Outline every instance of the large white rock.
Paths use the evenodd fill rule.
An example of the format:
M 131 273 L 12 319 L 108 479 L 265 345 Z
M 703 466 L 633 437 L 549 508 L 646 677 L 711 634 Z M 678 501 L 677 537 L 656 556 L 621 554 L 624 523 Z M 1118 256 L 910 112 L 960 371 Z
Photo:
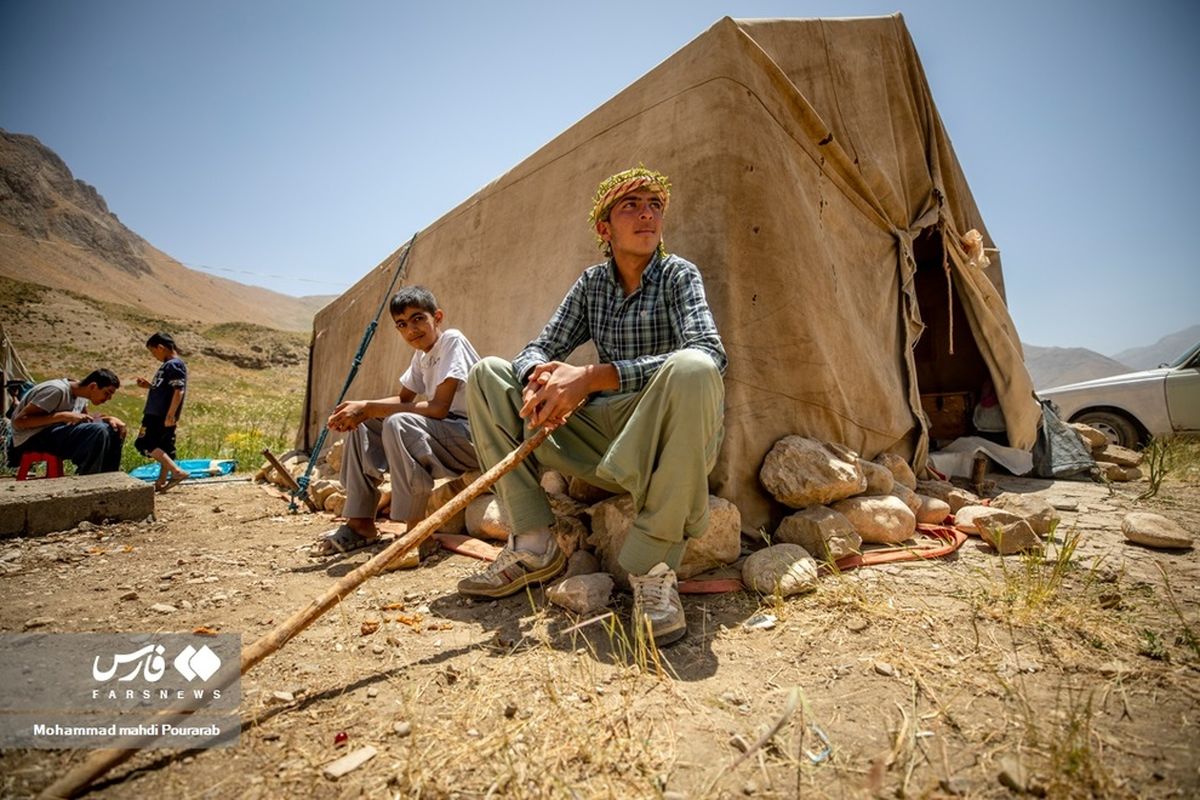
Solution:
M 568 577 L 547 588 L 547 598 L 555 604 L 581 615 L 585 615 L 609 605 L 614 584 L 613 577 L 604 573 L 590 573 Z
M 685 579 L 720 565 L 733 563 L 741 556 L 740 514 L 736 506 L 725 499 L 709 496 L 709 523 L 704 535 L 689 540 L 680 567 L 676 572 L 678 578 Z M 603 569 L 612 575 L 619 585 L 628 587 L 628 575 L 618 562 L 618 556 L 634 520 L 632 497 L 626 494 L 597 503 L 591 510 L 592 527 L 587 541 L 599 559 Z
M 870 495 L 884 495 L 890 493 L 896 482 L 893 473 L 885 466 L 859 458 L 858 464 L 867 480 L 867 486 L 863 494 Z
M 1059 514 L 1049 502 L 1043 497 L 1036 495 L 1006 492 L 991 500 L 991 507 L 998 508 L 1014 513 L 1026 519 L 1030 524 L 1034 532 L 1042 536 L 1048 536 L 1060 520 Z
M 323 479 L 315 481 L 309 485 L 308 494 L 313 503 L 319 508 L 323 508 L 326 498 L 333 493 L 342 489 L 340 483 L 331 480 Z
M 875 459 L 875 463 L 882 465 L 891 471 L 896 482 L 912 490 L 916 490 L 916 477 L 911 467 L 903 457 L 892 453 L 881 453 Z
M 474 499 L 468 506 L 465 513 L 465 523 L 467 532 L 472 536 L 499 541 L 507 541 L 511 534 L 511 526 L 506 519 L 501 506 L 495 495 L 486 493 Z
M 897 482 L 894 486 L 890 494 L 899 498 L 916 514 L 921 509 L 922 503 L 922 496 L 902 484 Z
M 783 543 L 764 548 L 746 557 L 742 567 L 742 579 L 747 587 L 762 594 L 779 594 L 785 597 L 810 591 L 816 588 L 818 577 L 816 562 L 804 548 L 796 544 Z
M 1026 520 L 1018 518 L 1017 521 L 994 525 L 981 524 L 980 531 L 981 538 L 1001 555 L 1006 555 L 1037 550 L 1043 546 L 1041 540 Z
M 821 560 L 835 560 L 861 552 L 862 539 L 848 519 L 843 515 L 826 506 L 813 506 L 784 518 L 776 530 L 773 539 L 777 543 L 787 543 L 800 545 L 812 556 Z
M 981 535 L 983 527 L 994 528 L 1010 524 L 1022 520 L 1020 516 L 1010 511 L 979 505 L 969 505 L 961 508 L 955 515 L 955 527 L 968 534 Z
M 859 465 L 857 455 L 845 447 L 794 435 L 781 438 L 768 453 L 760 471 L 760 479 L 763 485 L 779 502 L 796 509 L 825 504 L 863 492 L 867 487 L 867 479 Z
M 949 503 L 940 499 L 918 495 L 913 495 L 919 500 L 919 505 L 915 512 L 919 524 L 941 525 L 952 512 Z
M 345 442 L 345 438 L 342 437 L 333 442 L 326 454 L 325 458 L 325 462 L 334 473 L 339 473 L 341 468 L 344 451 Z
M 894 544 L 910 539 L 915 534 L 916 516 L 904 501 L 892 495 L 853 497 L 833 503 L 832 508 L 846 517 L 854 527 L 864 542 Z
M 1151 547 L 1173 549 L 1191 548 L 1195 545 L 1193 538 L 1183 527 L 1173 520 L 1164 516 L 1149 512 L 1131 512 L 1124 517 L 1121 524 L 1121 530 L 1127 540 L 1136 543 Z

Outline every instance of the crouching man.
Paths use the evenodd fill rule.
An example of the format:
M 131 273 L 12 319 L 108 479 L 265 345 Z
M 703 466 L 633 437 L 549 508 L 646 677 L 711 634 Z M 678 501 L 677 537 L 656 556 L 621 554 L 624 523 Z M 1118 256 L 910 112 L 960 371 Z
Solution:
M 640 167 L 609 177 L 598 188 L 590 218 L 606 261 L 584 270 L 541 333 L 510 362 L 494 357 L 485 358 L 470 372 L 467 395 L 474 441 L 483 469 L 491 467 L 542 425 L 554 431 L 532 456 L 498 482 L 495 488 L 514 533 L 494 563 L 457 584 L 460 594 L 497 599 L 554 578 L 566 562 L 553 534 L 554 517 L 538 479 L 540 465 L 552 468 L 614 492 L 631 494 L 637 515 L 618 559 L 629 573 L 634 595 L 634 620 L 646 625 L 659 646 L 684 637 L 686 625 L 675 576 L 689 537 L 703 534 L 708 524 L 708 474 L 714 466 L 723 435 L 725 353 L 706 299 L 700 274 L 695 265 L 665 251 L 661 234 L 671 186 L 665 176 Z M 595 343 L 601 363 L 570 366 L 562 361 L 589 339 Z
M 88 404 L 101 405 L 110 400 L 120 386 L 119 377 L 108 369 L 97 369 L 81 380 L 61 379 L 49 380 L 36 385 L 23 397 L 13 416 L 13 436 L 9 464 L 15 466 L 24 452 L 48 453 L 73 462 L 79 475 L 116 471 L 120 468 L 122 446 L 126 433 L 126 423 L 115 417 L 88 413 Z

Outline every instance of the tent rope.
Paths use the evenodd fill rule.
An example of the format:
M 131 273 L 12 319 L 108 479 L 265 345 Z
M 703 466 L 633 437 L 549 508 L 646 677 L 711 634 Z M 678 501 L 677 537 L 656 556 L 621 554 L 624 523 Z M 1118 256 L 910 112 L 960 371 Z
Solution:
M 357 373 L 367 349 L 375 334 L 379 319 L 390 300 L 397 281 L 406 274 L 406 265 L 417 236 L 415 232 L 405 247 L 402 256 L 378 310 L 364 332 L 363 337 L 353 359 L 346 379 L 336 402 L 335 406 L 343 401 Z M 297 488 L 292 491 L 288 509 L 289 513 L 296 513 L 298 509 L 298 499 L 306 495 L 314 468 L 329 431 L 328 425 L 324 425 L 312 450 L 304 474 L 296 480 Z

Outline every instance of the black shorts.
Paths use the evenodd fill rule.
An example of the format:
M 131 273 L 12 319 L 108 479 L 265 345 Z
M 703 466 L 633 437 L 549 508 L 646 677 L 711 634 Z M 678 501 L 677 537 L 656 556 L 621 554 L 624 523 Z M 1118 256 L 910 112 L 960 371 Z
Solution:
M 176 427 L 165 427 L 164 422 L 166 418 L 157 416 L 144 416 L 134 446 L 137 451 L 148 458 L 153 450 L 160 449 L 173 460 L 176 458 Z

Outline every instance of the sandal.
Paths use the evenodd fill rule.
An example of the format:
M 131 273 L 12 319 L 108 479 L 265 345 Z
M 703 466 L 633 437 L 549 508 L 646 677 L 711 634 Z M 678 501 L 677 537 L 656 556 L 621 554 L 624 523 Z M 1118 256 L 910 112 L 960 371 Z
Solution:
M 156 483 L 155 488 L 156 492 L 162 493 L 167 491 L 181 483 L 190 477 L 190 473 L 184 472 L 175 472 L 164 484 L 160 485 Z
M 345 554 L 374 545 L 380 539 L 363 536 L 344 524 L 333 530 L 321 535 L 310 549 L 310 557 L 324 557 L 341 554 Z

